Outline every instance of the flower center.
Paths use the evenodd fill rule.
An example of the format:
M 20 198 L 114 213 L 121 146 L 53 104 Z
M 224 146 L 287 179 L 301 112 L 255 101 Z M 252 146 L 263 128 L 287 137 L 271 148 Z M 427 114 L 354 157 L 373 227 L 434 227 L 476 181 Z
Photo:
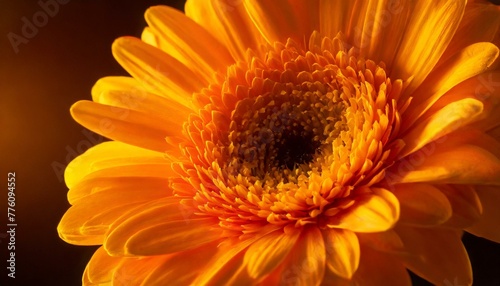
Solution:
M 249 51 L 247 62 L 239 62 L 228 68 L 225 76 L 219 75 L 216 82 L 194 96 L 195 102 L 200 108 L 199 114 L 194 114 L 185 125 L 186 141 L 181 144 L 186 160 L 175 169 L 186 179 L 173 185 L 177 195 L 186 197 L 186 204 L 192 204 L 198 214 L 219 217 L 221 227 L 229 231 L 248 232 L 265 224 L 292 225 L 299 227 L 308 223 L 324 224 L 355 204 L 357 196 L 367 195 L 371 186 L 381 181 L 385 169 L 391 164 L 396 142 L 390 142 L 399 128 L 399 115 L 396 104 L 403 87 L 401 80 L 392 81 L 386 77 L 384 65 L 360 58 L 344 48 L 341 39 L 322 38 L 315 32 L 311 37 L 308 51 L 289 40 L 286 44 L 276 43 L 265 55 L 259 56 Z

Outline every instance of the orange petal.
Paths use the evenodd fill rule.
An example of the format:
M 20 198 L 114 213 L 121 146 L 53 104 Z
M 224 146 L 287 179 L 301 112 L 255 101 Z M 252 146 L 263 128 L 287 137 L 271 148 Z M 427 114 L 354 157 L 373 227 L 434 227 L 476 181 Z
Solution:
M 374 232 L 385 231 L 393 227 L 399 217 L 399 203 L 396 197 L 390 192 L 384 189 L 379 189 L 373 188 L 374 193 L 372 194 L 362 195 L 357 198 L 355 204 L 344 212 L 334 217 L 328 222 L 328 226 L 332 228 L 340 228 L 350 230 L 356 232 Z
M 200 90 L 208 84 L 204 79 L 196 74 L 179 61 L 160 50 L 143 42 L 139 39 L 131 37 L 123 37 L 116 40 L 112 46 L 112 51 L 115 58 L 132 76 L 140 81 L 150 92 L 158 94 L 180 103 L 189 108 L 192 107 L 191 94 Z
M 404 36 L 401 42 L 392 67 L 391 78 L 397 78 L 405 80 L 413 76 L 413 80 L 405 91 L 405 94 L 411 94 L 423 81 L 434 68 L 439 59 L 446 49 L 457 29 L 463 15 L 465 8 L 466 0 L 440 0 L 438 1 L 419 1 L 415 2 L 415 6 L 412 10 L 411 17 L 406 25 Z M 406 5 L 410 4 L 406 1 Z
M 261 233 L 251 236 L 248 239 L 242 240 L 237 239 L 225 241 L 219 248 L 217 252 L 208 262 L 206 267 L 202 269 L 199 276 L 194 280 L 193 285 L 221 285 L 220 282 L 226 282 L 232 278 L 240 276 L 235 274 L 233 270 L 239 270 L 238 274 L 241 274 L 241 270 L 243 269 L 247 272 L 243 264 L 243 251 L 256 241 L 267 234 L 276 230 L 276 228 L 272 226 L 266 226 Z M 238 265 L 234 265 L 236 260 Z
M 469 2 L 465 11 L 463 18 L 455 35 L 449 45 L 448 48 L 440 60 L 440 62 L 447 60 L 451 56 L 458 51 L 463 48 L 474 43 L 483 42 L 492 42 L 500 28 L 500 9 L 493 5 L 488 5 L 473 3 Z
M 210 259 L 217 251 L 217 245 L 209 245 L 188 251 L 180 252 L 169 256 L 169 258 L 160 263 L 154 265 L 146 279 L 142 283 L 145 285 L 190 285 L 190 284 Z
M 357 236 L 361 245 L 364 245 L 374 249 L 375 250 L 394 254 L 395 253 L 405 253 L 404 245 L 401 239 L 397 233 L 393 229 L 391 230 L 382 232 L 374 233 L 357 233 Z
M 158 117 L 164 117 L 166 121 L 169 118 L 183 118 L 187 119 L 192 111 L 181 104 L 177 102 L 150 92 L 147 88 L 134 78 L 128 77 L 109 76 L 99 79 L 94 85 L 92 89 L 92 97 L 93 101 L 99 103 L 137 111 L 144 113 L 152 114 Z
M 107 254 L 103 247 L 99 247 L 95 252 L 89 262 L 86 268 L 86 274 L 87 278 L 90 283 L 99 285 L 104 283 L 111 282 L 114 272 L 116 268 L 122 260 L 123 258 L 116 257 L 112 257 Z
M 454 147 L 447 150 L 441 149 L 428 156 L 422 152 L 418 152 L 412 155 L 412 160 L 405 160 L 391 170 L 391 173 L 398 175 L 393 177 L 395 183 L 426 182 L 441 183 L 464 184 L 491 184 L 500 185 L 500 178 L 498 175 L 500 172 L 500 160 L 488 151 L 473 145 L 466 144 Z M 439 147 L 446 147 L 445 145 Z
M 411 280 L 405 266 L 397 259 L 390 255 L 376 251 L 365 246 L 361 250 L 361 258 L 359 267 L 352 280 L 353 285 L 388 286 L 411 286 Z
M 326 254 L 324 241 L 320 230 L 316 227 L 311 227 L 303 230 L 302 234 L 291 253 L 287 264 L 284 269 L 282 276 L 282 283 L 286 285 L 309 285 L 313 286 L 321 284 L 325 272 Z
M 443 194 L 446 195 L 451 205 L 453 213 L 452 217 L 443 225 L 447 227 L 452 227 L 460 229 L 463 229 L 472 225 L 480 219 L 483 212 L 481 201 L 473 187 L 466 185 L 437 185 L 436 187 L 440 189 Z
M 477 236 L 483 237 L 490 240 L 500 243 L 500 227 L 499 229 L 500 221 L 500 188 L 491 186 L 476 186 L 475 188 L 476 192 L 480 199 L 483 208 L 483 212 L 481 217 L 477 223 L 466 229 L 469 232 Z
M 439 189 L 428 184 L 399 184 L 401 185 L 396 185 L 393 191 L 394 194 L 400 202 L 401 212 L 400 219 L 401 223 L 420 226 L 432 226 L 441 224 L 447 221 L 452 215 L 452 207 L 446 196 Z
M 123 258 L 121 262 L 116 269 L 113 274 L 112 283 L 111 285 L 141 285 L 154 269 L 171 258 L 167 255 L 162 256 L 145 257 L 137 258 Z
M 345 1 L 333 1 L 325 0 L 320 2 L 320 32 L 332 38 L 340 32 L 346 35 L 346 43 L 343 43 L 348 49 L 352 47 L 360 53 L 363 57 L 377 61 L 383 61 L 387 66 L 391 66 L 395 53 L 402 38 L 405 32 L 405 27 L 414 5 L 408 1 L 401 1 L 397 2 L 389 0 Z
M 95 132 L 108 138 L 155 151 L 164 152 L 169 149 L 169 145 L 165 141 L 165 136 L 174 136 L 180 134 L 182 122 L 171 118 L 167 120 L 164 118 L 156 117 L 152 115 L 128 109 L 100 104 L 89 101 L 80 101 L 71 106 L 71 113 L 73 117 L 78 123 Z
M 104 169 L 129 165 L 160 164 L 164 164 L 166 168 L 160 168 L 163 174 L 172 174 L 168 166 L 170 163 L 165 158 L 163 153 L 149 150 L 130 145 L 121 142 L 113 141 L 100 143 L 90 148 L 83 154 L 77 157 L 70 162 L 66 168 L 64 174 L 66 185 L 71 189 L 84 178 L 91 173 Z
M 406 144 L 400 154 L 401 158 L 416 151 L 425 145 L 466 125 L 478 118 L 483 109 L 482 103 L 478 100 L 467 98 L 449 104 L 422 121 L 418 122 L 402 139 Z
M 457 280 L 459 284 L 472 285 L 472 270 L 467 253 L 461 241 L 461 233 L 442 229 L 430 228 L 414 228 L 401 226 L 396 229 L 402 240 L 409 255 L 401 255 L 400 259 L 403 261 L 410 270 L 434 284 L 443 285 L 446 280 L 452 281 Z
M 248 266 L 248 271 L 250 276 L 255 279 L 258 279 L 270 273 L 278 266 L 279 266 L 294 246 L 299 236 L 300 232 L 285 233 L 278 231 L 265 236 L 252 244 L 246 252 L 244 259 L 244 263 Z
M 305 42 L 309 37 L 313 31 L 319 29 L 319 24 L 317 15 L 319 9 L 317 1 L 311 1 L 307 2 L 299 1 L 295 1 L 291 6 L 288 0 L 277 0 L 264 2 L 253 0 L 246 0 L 243 2 L 247 12 L 257 28 L 269 44 L 273 45 L 277 41 L 285 43 L 289 37 L 297 43 L 302 44 L 305 48 Z
M 360 247 L 358 239 L 355 233 L 349 230 L 335 229 L 324 229 L 322 232 L 325 243 L 326 251 L 326 264 L 330 271 L 343 278 L 350 280 L 358 268 L 360 256 Z
M 167 6 L 155 6 L 148 9 L 145 15 L 148 24 L 155 34 L 159 35 L 166 44 L 167 51 L 168 55 L 170 50 L 174 50 L 177 54 L 176 59 L 183 63 L 193 71 L 205 77 L 208 82 L 213 78 L 214 72 L 219 71 L 225 72 L 227 66 L 231 65 L 234 61 L 226 48 L 206 30 L 184 14 L 177 10 Z
M 136 188 L 132 186 L 124 189 L 118 187 L 88 195 L 76 201 L 75 205 L 69 208 L 62 218 L 58 226 L 58 231 L 61 238 L 69 243 L 80 244 L 101 244 L 111 224 L 123 215 L 133 210 L 139 205 L 154 200 L 164 198 L 168 192 L 168 188 L 158 188 L 148 189 Z
M 211 218 L 190 218 L 185 219 L 160 223 L 138 230 L 131 234 L 124 246 L 128 254 L 145 256 L 172 253 L 189 250 L 211 242 L 216 241 L 220 238 L 220 233 L 212 229 L 217 226 L 218 221 Z
M 185 7 L 186 15 L 205 28 L 216 38 L 226 46 L 235 60 L 246 60 L 246 52 L 249 48 L 255 51 L 259 50 L 261 44 L 266 43 L 248 15 L 242 2 L 243 1 L 208 0 L 187 0 Z
M 408 114 L 403 116 L 405 121 L 403 129 L 411 126 L 444 94 L 460 83 L 472 77 L 482 73 L 489 69 L 499 55 L 499 49 L 494 45 L 490 43 L 475 43 L 465 48 L 456 54 L 431 73 L 426 81 L 415 91 L 415 95 L 412 101 L 412 107 L 408 110 Z
M 162 223 L 182 220 L 191 218 L 188 215 L 192 213 L 186 212 L 184 207 L 180 203 L 180 198 L 169 197 L 171 198 L 168 198 L 157 200 L 145 205 L 133 215 L 123 216 L 112 225 L 109 233 L 104 243 L 104 247 L 109 254 L 115 256 L 134 256 L 134 253 L 131 253 L 127 245 L 128 240 L 134 235 L 148 228 Z

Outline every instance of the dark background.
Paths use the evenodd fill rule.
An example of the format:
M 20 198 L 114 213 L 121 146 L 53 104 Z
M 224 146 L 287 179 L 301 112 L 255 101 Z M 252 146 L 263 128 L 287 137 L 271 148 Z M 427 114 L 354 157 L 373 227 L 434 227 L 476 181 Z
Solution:
M 5 235 L 7 199 L 7 189 L 0 191 L 0 285 L 80 285 L 83 269 L 96 247 L 71 246 L 58 238 L 56 226 L 69 205 L 66 199 L 67 188 L 61 178 L 64 167 L 73 158 L 101 139 L 95 135 L 89 136 L 85 129 L 73 121 L 69 113 L 69 107 L 79 99 L 90 99 L 90 89 L 96 80 L 107 75 L 125 75 L 125 71 L 113 60 L 110 47 L 115 38 L 126 35 L 139 36 L 145 24 L 143 13 L 151 5 L 166 4 L 182 9 L 184 1 L 98 1 L 66 0 L 68 4 L 58 4 L 59 10 L 34 32 L 26 43 L 19 44 L 17 53 L 9 41 L 7 34 L 12 33 L 23 37 L 23 17 L 32 22 L 33 16 L 42 9 L 36 1 L 19 0 L 15 1 L 0 0 L 0 181 L 2 186 L 6 186 L 8 171 L 16 171 L 16 279 L 6 277 L 7 241 Z M 467 235 L 464 240 L 473 265 L 476 285 L 500 285 L 500 245 Z M 457 286 L 454 280 L 448 286 Z M 415 285 L 427 285 L 419 282 Z

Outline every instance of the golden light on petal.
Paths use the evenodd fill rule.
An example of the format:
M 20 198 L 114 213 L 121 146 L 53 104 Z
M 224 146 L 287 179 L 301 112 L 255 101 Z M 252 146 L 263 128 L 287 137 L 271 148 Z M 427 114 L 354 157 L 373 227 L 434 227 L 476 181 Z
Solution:
M 153 285 L 169 283 L 201 285 L 322 285 L 411 285 L 407 269 L 437 285 L 458 277 L 462 283 L 472 284 L 472 274 L 468 257 L 460 240 L 463 229 L 498 242 L 498 232 L 493 227 L 500 219 L 493 205 L 500 200 L 493 194 L 500 184 L 500 142 L 497 113 L 500 91 L 479 94 L 477 84 L 486 74 L 496 79 L 498 50 L 494 40 L 500 21 L 480 35 L 474 34 L 483 12 L 486 17 L 500 16 L 500 10 L 482 2 L 450 1 L 418 2 L 402 0 L 399 7 L 390 1 L 275 1 L 268 3 L 249 0 L 230 6 L 223 1 L 187 1 L 186 15 L 167 7 L 153 7 L 145 13 L 148 24 L 140 39 L 124 36 L 113 43 L 114 58 L 134 77 L 106 77 L 98 81 L 92 91 L 93 102 L 83 101 L 72 106 L 72 115 L 80 124 L 115 141 L 95 146 L 69 165 L 65 175 L 71 206 L 58 227 L 59 235 L 69 243 L 103 245 L 90 261 L 83 278 L 83 284 L 122 283 L 125 275 L 130 283 Z

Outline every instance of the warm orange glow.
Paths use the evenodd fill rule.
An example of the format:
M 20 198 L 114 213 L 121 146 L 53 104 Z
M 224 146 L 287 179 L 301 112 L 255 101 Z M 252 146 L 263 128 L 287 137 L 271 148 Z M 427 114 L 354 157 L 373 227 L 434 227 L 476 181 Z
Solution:
M 498 210 L 493 206 L 499 202 L 500 144 L 498 117 L 500 91 L 481 85 L 485 78 L 500 80 L 497 64 L 499 49 L 493 44 L 495 33 L 473 29 L 483 14 L 500 14 L 499 10 L 489 4 L 461 1 L 403 1 L 395 6 L 393 1 L 289 1 L 262 2 L 249 0 L 229 6 L 218 1 L 187 1 L 185 15 L 169 7 L 151 7 L 145 14 L 149 25 L 141 39 L 122 37 L 113 44 L 114 57 L 133 77 L 108 77 L 98 80 L 92 91 L 92 101 L 79 101 L 70 109 L 74 118 L 84 126 L 114 141 L 97 145 L 70 163 L 65 173 L 70 207 L 57 229 L 64 240 L 77 245 L 101 245 L 84 272 L 83 284 L 166 284 L 222 285 L 277 284 L 319 285 L 324 282 L 339 285 L 411 285 L 407 269 L 437 285 L 455 279 L 466 284 L 473 283 L 470 262 L 460 239 L 463 230 L 500 242 Z

